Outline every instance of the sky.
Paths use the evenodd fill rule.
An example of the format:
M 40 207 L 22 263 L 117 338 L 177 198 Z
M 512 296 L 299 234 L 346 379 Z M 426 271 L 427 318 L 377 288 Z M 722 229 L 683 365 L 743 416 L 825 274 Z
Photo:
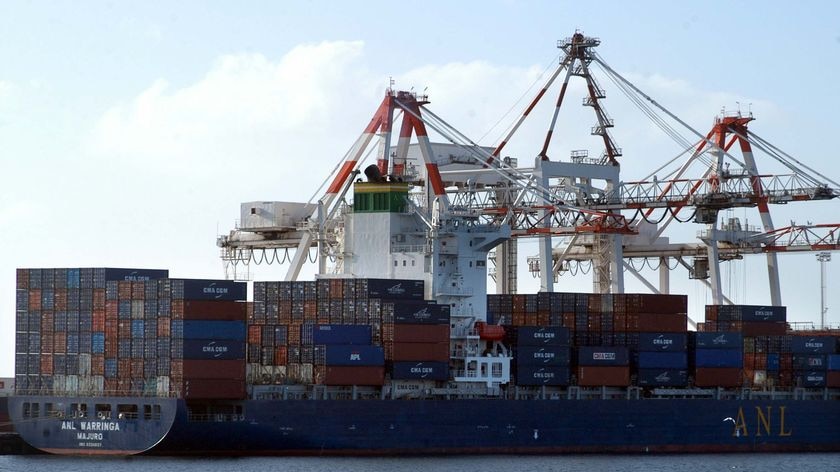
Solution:
M 17 267 L 165 267 L 175 277 L 224 278 L 215 237 L 232 229 L 242 202 L 260 200 L 307 201 L 369 121 L 391 79 L 397 89 L 427 91 L 434 112 L 482 145 L 497 145 L 505 127 L 518 116 L 558 56 L 557 41 L 578 31 L 602 39 L 597 51 L 611 67 L 704 134 L 722 110 L 752 111 L 756 118 L 749 129 L 835 181 L 840 180 L 840 164 L 830 143 L 840 128 L 833 111 L 840 109 L 836 84 L 840 71 L 840 5 L 830 1 L 811 1 L 796 9 L 781 1 L 634 2 L 502 1 L 426 2 L 408 5 L 372 1 L 218 2 L 0 1 L 0 246 L 0 377 L 13 375 L 15 272 Z M 602 73 L 606 109 L 615 121 L 614 136 L 622 150 L 622 181 L 638 180 L 682 151 L 654 127 Z M 820 271 L 814 253 L 780 256 L 783 301 L 795 322 L 819 319 Z M 583 89 L 573 84 L 556 129 L 551 159 L 566 159 L 571 148 L 601 152 L 588 130 L 595 118 L 579 107 Z M 724 291 L 737 303 L 769 304 L 764 256 L 749 256 L 725 267 Z M 506 153 L 528 164 L 539 151 L 557 92 L 555 88 L 508 147 Z M 840 222 L 840 201 L 794 204 L 770 210 L 776 225 Z M 702 320 L 702 305 L 711 303 L 708 292 L 679 269 L 671 275 L 672 292 L 688 294 L 692 319 Z M 829 321 L 840 325 L 840 256 L 828 264 Z M 589 291 L 591 278 L 563 276 L 556 290 Z M 281 280 L 286 268 L 259 266 L 250 271 L 256 280 Z M 701 226 L 688 223 L 675 228 L 671 239 L 692 243 Z M 733 210 L 725 215 L 760 224 L 755 210 Z M 539 284 L 522 269 L 519 292 L 533 292 Z M 787 173 L 775 163 L 757 156 L 762 173 Z M 536 255 L 536 244 L 522 242 L 520 255 Z M 627 291 L 646 291 L 627 274 Z

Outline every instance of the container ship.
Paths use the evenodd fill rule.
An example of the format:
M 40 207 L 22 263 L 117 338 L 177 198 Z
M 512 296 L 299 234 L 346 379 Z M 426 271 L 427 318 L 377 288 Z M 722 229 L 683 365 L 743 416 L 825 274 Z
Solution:
M 15 429 L 27 443 L 48 453 L 92 455 L 163 454 L 230 455 L 840 451 L 840 333 L 836 330 L 795 330 L 771 280 L 772 303 L 766 306 L 732 304 L 721 295 L 718 263 L 750 250 L 767 255 L 771 270 L 782 245 L 765 233 L 760 237 L 730 220 L 718 227 L 720 209 L 802 201 L 835 199 L 839 192 L 826 184 L 810 184 L 776 193 L 755 171 L 751 151 L 741 174 L 719 163 L 701 179 L 623 183 L 601 101 L 605 95 L 590 76 L 588 66 L 602 61 L 590 51 L 599 41 L 577 33 L 559 45 L 566 54 L 548 85 L 564 70 L 590 84 L 584 105 L 594 107 L 600 124 L 592 130 L 607 147 L 599 160 L 576 151 L 570 162 L 550 161 L 542 152 L 531 169 L 520 169 L 500 152 L 510 136 L 494 149 L 468 143 L 426 107 L 427 97 L 389 89 L 371 121 L 339 165 L 324 195 L 316 202 L 243 202 L 237 229 L 217 240 L 226 263 L 235 265 L 267 257 L 291 261 L 286 280 L 248 284 L 231 280 L 173 278 L 167 269 L 41 268 L 17 269 L 15 393 L 7 402 Z M 667 259 L 693 253 L 692 278 L 710 279 L 714 298 L 698 324 L 689 319 L 687 296 L 669 294 L 666 277 L 652 293 L 625 293 L 622 264 L 625 257 Z M 663 244 L 649 211 L 677 212 L 694 210 L 694 222 L 708 226 L 701 247 Z M 541 257 L 531 267 L 541 276 L 539 293 L 515 294 L 516 238 L 538 237 Z M 722 117 L 695 154 L 723 159 L 729 138 L 746 140 L 748 117 Z M 593 294 L 555 291 L 553 278 L 572 261 L 592 261 Z M 312 247 L 317 249 L 318 270 L 314 281 L 295 280 Z M 361 171 L 366 148 L 378 136 L 375 161 Z M 397 146 L 390 147 L 396 109 L 403 113 Z M 430 143 L 427 126 L 450 139 L 450 144 Z M 642 222 L 631 223 L 621 215 L 624 210 L 646 212 Z M 837 250 L 840 246 L 833 238 L 808 249 Z M 488 293 L 488 275 L 496 281 L 496 294 Z M 292 258 L 277 257 L 277 251 L 295 250 Z

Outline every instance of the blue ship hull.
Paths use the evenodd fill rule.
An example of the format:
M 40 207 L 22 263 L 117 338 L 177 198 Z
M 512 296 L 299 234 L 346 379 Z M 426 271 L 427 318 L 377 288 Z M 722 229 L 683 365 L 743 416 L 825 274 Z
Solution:
M 161 441 L 171 429 L 176 413 L 177 404 L 175 399 L 148 397 L 34 396 L 13 396 L 9 400 L 9 414 L 20 437 L 31 446 L 48 453 L 71 455 L 133 455 L 149 450 Z M 80 414 L 80 405 L 84 405 L 84 414 Z
M 152 452 L 157 454 L 246 455 L 348 455 L 495 453 L 586 453 L 805 451 L 840 451 L 840 401 L 810 400 L 724 400 L 700 399 L 590 400 L 250 400 L 239 402 L 244 415 L 192 421 L 188 419 L 186 404 L 179 400 L 177 416 L 169 433 Z

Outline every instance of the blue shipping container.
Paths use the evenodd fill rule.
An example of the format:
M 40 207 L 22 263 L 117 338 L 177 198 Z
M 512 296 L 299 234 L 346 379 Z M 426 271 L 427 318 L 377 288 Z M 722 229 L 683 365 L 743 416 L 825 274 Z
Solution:
M 395 380 L 435 380 L 444 381 L 449 379 L 449 365 L 445 362 L 394 362 L 392 371 L 391 378 Z
M 716 308 L 719 321 L 743 321 L 752 322 L 756 321 L 767 322 L 786 322 L 786 307 L 782 306 L 766 306 L 744 305 L 721 305 Z
M 131 320 L 131 336 L 134 338 L 144 338 L 144 333 L 145 325 L 144 320 Z
M 183 339 L 208 339 L 227 340 L 244 341 L 246 336 L 246 329 L 245 322 L 241 321 L 211 321 L 183 320 Z M 175 332 L 171 334 L 175 337 Z
M 516 374 L 516 384 L 522 386 L 565 386 L 569 384 L 569 368 L 565 366 L 518 366 Z
M 216 339 L 210 340 L 204 340 L 191 339 L 183 341 L 183 358 L 195 360 L 240 360 L 245 359 L 245 343 L 241 341 L 231 340 L 220 340 Z M 177 358 L 175 355 L 171 357 Z
M 570 333 L 568 328 L 562 327 L 546 327 L 522 326 L 517 328 L 517 346 L 542 346 L 546 345 L 553 346 L 570 346 Z
M 827 370 L 832 371 L 840 371 L 840 354 L 832 354 L 828 355 L 827 364 Z
M 794 370 L 813 371 L 821 371 L 826 370 L 827 364 L 827 355 L 819 355 L 813 354 L 809 355 L 795 354 L 792 358 L 792 366 Z
M 327 366 L 380 366 L 384 365 L 385 360 L 383 348 L 378 346 L 331 345 L 326 346 L 316 346 L 316 349 L 326 349 L 325 360 Z
M 628 348 L 621 346 L 583 346 L 578 349 L 578 364 L 582 366 L 625 366 L 629 365 L 629 359 Z
M 314 344 L 335 344 L 358 345 L 370 345 L 372 341 L 372 335 L 371 326 L 367 325 L 315 325 L 313 329 L 313 334 L 312 338 Z
M 160 279 L 164 279 L 168 277 L 168 270 L 146 269 L 116 268 L 104 268 L 105 281 L 147 281 Z M 70 278 L 70 272 L 68 272 L 68 283 Z M 78 278 L 78 273 L 75 274 Z
M 829 336 L 817 337 L 795 336 L 792 339 L 792 347 L 791 351 L 795 353 L 836 354 L 837 343 L 837 339 Z
M 705 367 L 736 368 L 743 367 L 743 357 L 741 349 L 697 349 L 695 353 L 695 366 L 700 368 Z
M 639 333 L 639 351 L 655 351 L 659 352 L 666 351 L 670 352 L 675 351 L 685 351 L 687 348 L 687 335 L 684 333 Z
M 113 358 L 107 358 L 104 362 L 104 374 L 106 378 L 116 378 L 118 373 L 118 364 L 117 359 Z
M 522 366 L 527 365 L 538 366 L 542 365 L 559 366 L 569 365 L 570 361 L 570 346 L 518 346 L 514 355 L 517 366 Z
M 637 381 L 639 386 L 656 387 L 679 387 L 686 386 L 688 377 L 686 370 L 674 369 L 639 369 L 637 375 Z
M 695 335 L 695 344 L 698 349 L 737 349 L 741 350 L 743 347 L 743 335 L 739 332 L 697 332 Z
M 641 369 L 688 369 L 687 352 L 639 352 L 637 365 Z
M 826 383 L 826 373 L 823 371 L 810 371 L 808 372 L 798 372 L 795 376 L 795 385 L 802 387 L 825 387 Z
M 432 324 L 437 325 L 450 323 L 450 306 L 446 305 L 429 302 L 398 302 L 393 302 L 394 316 L 395 323 L 400 324 Z
M 776 372 L 780 370 L 780 354 L 776 353 L 767 353 L 767 365 L 766 369 L 769 371 Z
M 183 290 L 182 297 L 186 300 L 223 300 L 236 301 L 245 300 L 247 295 L 247 283 L 225 280 L 191 279 L 173 279 L 173 298 L 175 298 L 176 287 L 182 286 Z
M 420 280 L 382 279 L 366 279 L 362 281 L 361 287 L 357 283 L 357 287 L 362 288 L 366 285 L 366 293 L 357 293 L 358 298 L 374 298 L 389 299 L 412 300 L 422 301 L 424 298 L 424 282 Z

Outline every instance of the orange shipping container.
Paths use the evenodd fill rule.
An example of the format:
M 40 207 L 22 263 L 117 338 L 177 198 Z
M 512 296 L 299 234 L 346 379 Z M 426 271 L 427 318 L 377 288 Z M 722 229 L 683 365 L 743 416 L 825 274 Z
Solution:
M 577 382 L 579 386 L 607 386 L 624 387 L 630 385 L 630 369 L 626 366 L 579 366 L 577 370 Z
M 92 314 L 92 331 L 105 331 L 106 311 L 103 309 L 95 309 Z
M 740 387 L 743 383 L 742 370 L 739 368 L 697 368 L 695 372 L 695 385 L 699 387 Z
M 105 309 L 106 301 L 106 293 L 105 289 L 93 289 L 93 310 L 100 310 Z
M 448 362 L 450 354 L 449 349 L 450 345 L 449 342 L 441 343 L 398 343 L 394 342 L 392 361 L 433 361 Z

